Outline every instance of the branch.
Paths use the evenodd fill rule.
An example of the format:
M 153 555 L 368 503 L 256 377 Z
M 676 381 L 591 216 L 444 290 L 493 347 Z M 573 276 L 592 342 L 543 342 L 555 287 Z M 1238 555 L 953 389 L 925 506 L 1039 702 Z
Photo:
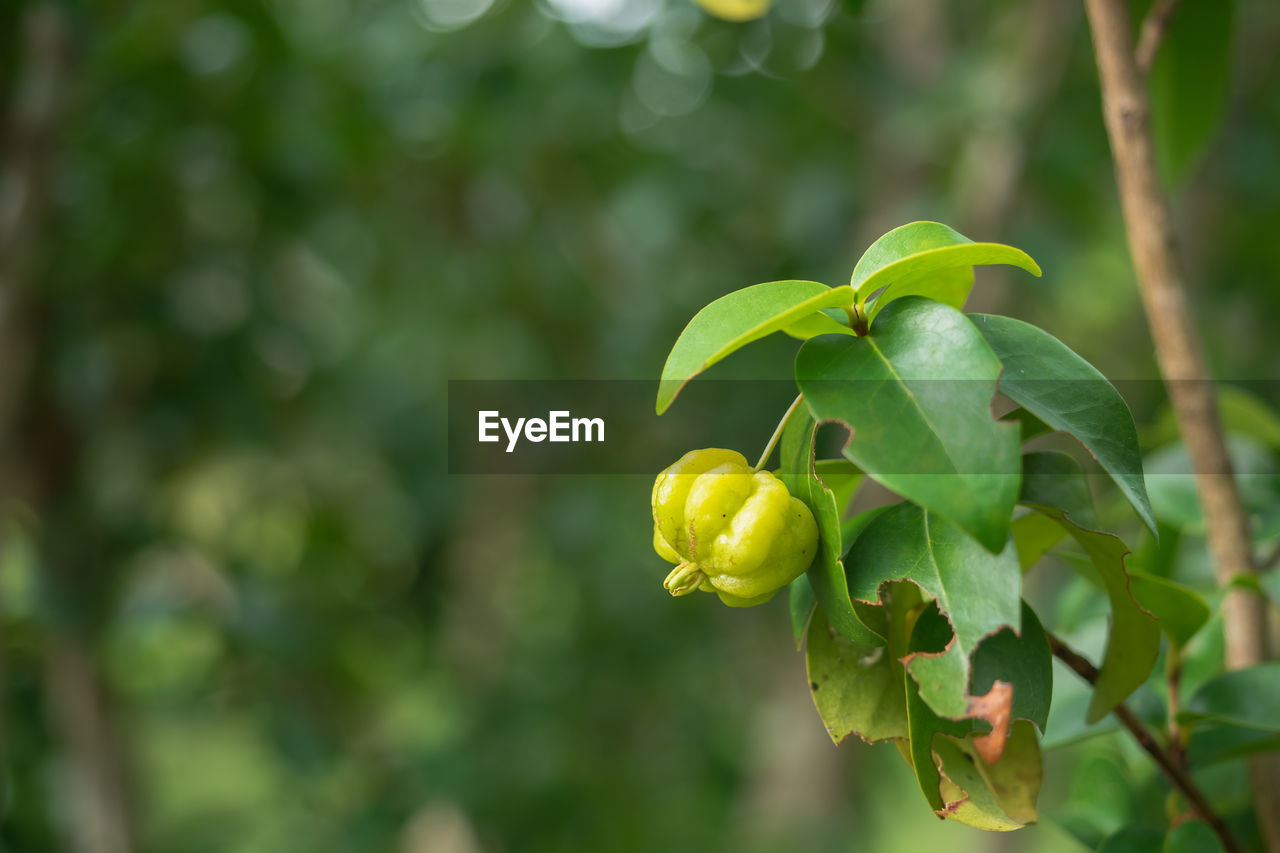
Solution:
M 1133 42 L 1126 5 L 1120 0 L 1084 0 L 1100 76 L 1104 117 L 1112 152 L 1128 240 L 1160 370 L 1167 387 L 1180 432 L 1195 470 L 1198 490 L 1205 511 L 1208 543 L 1218 585 L 1224 592 L 1222 607 L 1227 669 L 1238 669 L 1265 661 L 1269 652 L 1266 601 L 1233 582 L 1236 577 L 1255 575 L 1247 515 L 1244 511 L 1227 452 L 1215 396 L 1187 303 L 1185 278 L 1175 251 L 1176 240 L 1169 208 L 1157 172 L 1147 90 L 1130 46 Z M 1280 853 L 1280 764 L 1275 757 L 1259 756 L 1250 762 L 1255 809 L 1270 850 Z
M 1135 49 L 1135 62 L 1143 74 L 1149 73 L 1156 54 L 1166 34 L 1173 16 L 1181 0 L 1158 0 L 1149 11 L 1142 23 L 1138 43 Z
M 1112 712 L 1138 743 L 1153 759 L 1176 790 L 1182 794 L 1195 814 L 1212 829 L 1227 853 L 1240 853 L 1241 848 L 1223 821 L 1216 813 L 1191 776 L 1174 757 L 1160 745 L 1147 727 L 1125 704 L 1121 703 Z M 1066 645 L 1052 633 L 1046 632 L 1052 653 L 1092 686 L 1097 684 L 1099 673 L 1092 663 Z

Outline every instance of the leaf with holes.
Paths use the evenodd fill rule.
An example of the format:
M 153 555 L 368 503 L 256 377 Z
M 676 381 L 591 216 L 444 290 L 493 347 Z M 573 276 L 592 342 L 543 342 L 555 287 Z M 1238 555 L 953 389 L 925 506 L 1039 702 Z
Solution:
M 912 658 L 912 673 L 929 687 L 921 693 L 935 713 L 953 717 L 970 716 L 970 657 L 983 639 L 1006 627 L 1021 628 L 1020 569 L 1013 545 L 1009 545 L 999 554 L 993 554 L 953 526 L 910 503 L 902 503 L 881 513 L 864 530 L 845 557 L 849 594 L 860 602 L 879 603 L 882 584 L 898 580 L 911 581 L 939 604 L 941 627 L 927 632 L 917 626 L 921 641 L 936 640 L 936 646 L 924 649 L 931 655 Z
M 858 338 L 818 337 L 803 344 L 796 360 L 796 377 L 809 411 L 820 422 L 831 420 L 846 424 L 853 434 L 843 453 L 870 477 L 968 532 L 994 553 L 1004 550 L 1019 482 L 1019 427 L 994 420 L 990 408 L 1001 364 L 965 316 L 951 307 L 918 297 L 907 297 L 886 308 L 869 336 Z
M 809 625 L 806 644 L 806 666 L 814 703 L 833 741 L 838 744 L 853 734 L 869 742 L 908 736 L 902 667 L 883 645 L 869 646 L 851 642 L 832 628 L 820 609 L 815 611 Z
M 947 622 L 939 615 L 927 621 L 928 610 L 915 628 L 921 635 L 921 648 L 943 648 L 940 652 L 917 651 L 905 663 L 907 671 L 919 686 L 920 694 L 936 714 L 953 719 L 978 718 L 986 720 L 993 728 L 991 740 L 978 739 L 974 745 L 989 763 L 997 761 L 1010 725 L 1017 719 L 1027 719 L 1043 731 L 1047 722 L 1052 692 L 1052 659 L 1045 632 L 1033 610 L 1023 602 L 1020 631 L 1006 627 L 981 640 L 976 649 L 966 649 L 958 641 Z
M 992 832 L 1019 829 L 1038 820 L 1036 805 L 1043 776 L 1042 758 L 1035 728 L 1029 721 L 1019 720 L 1014 724 L 1002 756 L 996 764 L 986 764 L 977 753 L 971 740 L 961 740 L 945 735 L 934 739 L 934 750 L 941 776 L 940 794 L 944 802 L 942 817 Z

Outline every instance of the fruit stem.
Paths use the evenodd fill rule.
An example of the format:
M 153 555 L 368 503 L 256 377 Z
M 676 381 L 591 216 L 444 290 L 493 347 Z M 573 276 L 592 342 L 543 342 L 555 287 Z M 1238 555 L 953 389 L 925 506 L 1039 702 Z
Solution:
M 762 454 L 752 471 L 758 471 L 764 468 L 780 438 L 783 430 L 803 398 L 802 394 L 796 397 L 784 414 L 766 445 Z

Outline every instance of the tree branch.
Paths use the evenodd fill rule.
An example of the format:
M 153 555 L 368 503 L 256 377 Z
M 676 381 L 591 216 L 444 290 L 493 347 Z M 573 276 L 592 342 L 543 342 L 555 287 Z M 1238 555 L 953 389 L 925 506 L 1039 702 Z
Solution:
M 1161 769 L 1168 780 L 1185 798 L 1194 813 L 1212 829 L 1227 853 L 1239 853 L 1242 849 L 1190 775 L 1174 757 L 1160 745 L 1147 727 L 1124 703 L 1112 710 L 1118 720 Z M 1092 686 L 1096 684 L 1100 673 L 1092 663 L 1066 645 L 1052 633 L 1046 632 L 1052 653 Z
M 1149 73 L 1160 45 L 1164 38 L 1180 0 L 1159 0 L 1152 7 L 1142 22 L 1138 43 L 1135 49 L 1135 60 L 1138 67 L 1143 74 Z
M 1112 152 L 1128 240 L 1160 370 L 1166 384 L 1182 438 L 1190 456 L 1206 518 L 1208 543 L 1219 587 L 1225 591 L 1222 606 L 1227 669 L 1237 669 L 1263 662 L 1268 654 L 1266 601 L 1231 581 L 1254 573 L 1249 527 L 1227 453 L 1215 397 L 1187 303 L 1185 279 L 1175 250 L 1176 240 L 1168 205 L 1157 172 L 1147 90 L 1130 46 L 1133 42 L 1127 9 L 1122 0 L 1084 0 L 1094 44 L 1102 94 L 1104 117 Z M 1280 852 L 1280 765 L 1274 756 L 1261 756 L 1250 761 L 1255 809 L 1270 850 Z

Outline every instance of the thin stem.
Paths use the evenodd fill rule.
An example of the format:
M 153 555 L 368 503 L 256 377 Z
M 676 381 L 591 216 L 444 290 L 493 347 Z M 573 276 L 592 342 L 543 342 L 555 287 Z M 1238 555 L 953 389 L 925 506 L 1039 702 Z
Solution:
M 1159 0 L 1150 10 L 1142 22 L 1138 43 L 1135 49 L 1135 61 L 1139 69 L 1145 74 L 1149 73 L 1159 48 L 1164 39 L 1180 0 Z
M 1165 674 L 1167 693 L 1167 723 L 1170 753 L 1172 757 L 1181 767 L 1186 768 L 1186 758 L 1184 736 L 1178 720 L 1181 704 L 1181 689 L 1182 663 L 1181 648 L 1170 642 L 1167 652 Z
M 1227 853 L 1241 853 L 1241 848 L 1225 824 L 1212 808 L 1204 794 L 1186 770 L 1158 742 L 1147 727 L 1125 704 L 1121 703 L 1112 712 L 1137 742 L 1152 758 L 1175 789 L 1181 793 L 1197 816 L 1212 829 Z M 1086 682 L 1095 686 L 1099 676 L 1097 668 L 1051 633 L 1046 633 L 1052 652 Z
M 758 471 L 764 468 L 777 444 L 786 425 L 803 398 L 802 394 L 797 396 L 782 417 L 775 430 L 765 447 L 763 452 L 754 470 Z

